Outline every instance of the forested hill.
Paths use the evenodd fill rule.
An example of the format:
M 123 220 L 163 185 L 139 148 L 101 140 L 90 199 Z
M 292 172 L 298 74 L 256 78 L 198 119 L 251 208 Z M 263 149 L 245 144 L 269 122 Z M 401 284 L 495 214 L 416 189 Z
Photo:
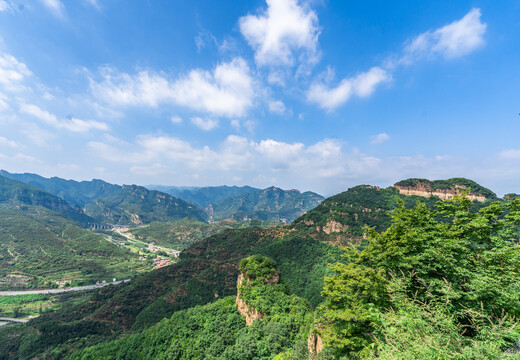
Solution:
M 275 187 L 270 187 L 265 189 L 247 193 L 240 196 L 229 198 L 215 204 L 208 206 L 205 210 L 212 219 L 217 220 L 232 218 L 239 220 L 248 219 L 266 221 L 271 221 L 290 222 L 310 210 L 314 208 L 323 201 L 324 197 L 312 192 L 306 192 L 302 193 L 297 190 L 285 190 Z
M 40 206 L 58 212 L 67 218 L 75 220 L 82 223 L 86 223 L 93 220 L 85 215 L 80 208 L 71 206 L 63 199 L 36 187 L 14 180 L 0 176 L 0 208 L 9 209 L 19 209 L 25 206 Z
M 209 205 L 218 203 L 227 199 L 241 196 L 248 193 L 260 191 L 261 189 L 245 186 L 240 187 L 236 186 L 222 186 L 200 187 L 179 187 L 171 186 L 151 185 L 146 187 L 152 190 L 156 190 L 167 193 L 173 196 L 194 204 L 201 208 L 205 208 Z
M 206 221 L 206 214 L 195 206 L 168 194 L 149 190 L 143 187 L 135 185 L 125 185 L 121 186 L 108 183 L 101 180 L 84 181 L 80 182 L 62 179 L 57 177 L 45 178 L 35 174 L 12 174 L 2 170 L 2 174 L 20 181 L 3 178 L 7 181 L 13 181 L 37 192 L 47 194 L 64 207 L 68 206 L 67 199 L 72 203 L 78 205 L 78 212 L 84 211 L 89 217 L 87 221 L 101 223 L 129 225 L 137 225 L 149 223 L 153 221 L 173 221 L 187 217 L 194 220 Z M 11 196 L 6 193 L 6 197 Z M 39 187 L 45 190 L 35 188 Z
M 146 224 L 155 221 L 167 221 L 178 220 L 186 217 L 194 220 L 205 221 L 206 217 L 203 211 L 195 206 L 183 200 L 174 197 L 168 194 L 157 191 L 152 191 L 140 186 L 134 185 L 123 185 L 118 191 L 107 197 L 97 199 L 85 207 L 86 214 L 101 222 L 113 224 L 130 224 L 137 225 Z
M 318 239 L 340 245 L 352 242 L 361 242 L 365 226 L 374 227 L 378 231 L 383 231 L 390 225 L 391 221 L 389 211 L 396 208 L 398 199 L 403 200 L 407 208 L 411 208 L 419 201 L 425 203 L 431 209 L 441 199 L 430 192 L 411 192 L 415 195 L 402 194 L 397 187 L 380 188 L 376 186 L 364 185 L 352 187 L 346 191 L 326 199 L 318 206 L 293 222 L 292 226 L 300 231 L 305 231 Z M 398 182 L 395 186 L 416 186 L 421 183 L 432 188 L 453 189 L 454 194 L 460 193 L 460 187 L 463 186 L 470 191 L 489 198 L 482 202 L 476 201 L 472 202 L 472 209 L 476 210 L 492 201 L 497 199 L 495 194 L 489 190 L 470 180 L 458 178 L 448 180 L 431 182 L 421 179 L 409 179 Z
M 265 189 L 260 189 L 247 186 L 240 187 L 234 186 L 226 186 L 191 188 L 170 187 L 162 186 L 149 186 L 149 188 L 160 190 L 197 205 L 205 210 L 209 219 L 215 221 L 227 219 L 244 220 L 253 220 L 283 222 L 290 222 L 318 205 L 325 198 L 313 192 L 301 192 L 297 190 L 284 190 L 273 186 Z
M 67 201 L 69 204 L 76 205 L 83 207 L 97 199 L 109 197 L 120 192 L 120 186 L 108 183 L 102 180 L 94 179 L 91 181 L 83 181 L 79 182 L 74 180 L 68 180 L 57 177 L 46 178 L 36 174 L 26 173 L 21 174 L 15 173 L 10 173 L 4 170 L 0 170 L 0 175 L 12 179 L 31 185 L 44 190 Z

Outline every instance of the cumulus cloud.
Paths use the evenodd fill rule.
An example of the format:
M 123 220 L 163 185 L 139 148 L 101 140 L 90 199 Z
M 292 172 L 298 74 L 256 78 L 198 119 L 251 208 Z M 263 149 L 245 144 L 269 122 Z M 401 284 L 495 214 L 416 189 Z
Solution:
M 373 144 L 378 144 L 386 141 L 390 139 L 390 137 L 388 134 L 384 133 L 380 133 L 371 137 L 371 139 L 370 143 Z
M 405 48 L 402 62 L 408 63 L 420 58 L 438 55 L 442 56 L 447 59 L 459 57 L 467 54 L 479 48 L 484 45 L 484 41 L 483 36 L 486 31 L 487 25 L 481 21 L 481 10 L 475 7 L 461 19 L 453 22 L 438 29 L 426 32 L 421 34 L 412 40 Z
M 212 72 L 199 69 L 193 70 L 187 75 L 172 81 L 160 74 L 142 71 L 133 76 L 123 73 L 117 73 L 110 69 L 103 69 L 102 74 L 103 80 L 99 82 L 91 81 L 91 90 L 94 95 L 101 100 L 116 106 L 139 106 L 156 107 L 161 104 L 177 104 L 201 112 L 206 112 L 216 116 L 243 116 L 252 105 L 254 96 L 253 81 L 249 68 L 244 59 L 237 57 L 231 61 L 217 65 Z
M 50 10 L 55 16 L 62 17 L 64 16 L 64 7 L 63 3 L 59 0 L 40 0 L 42 4 Z
M 73 117 L 69 119 L 60 119 L 55 115 L 32 104 L 20 104 L 20 112 L 24 114 L 30 115 L 44 122 L 45 123 L 58 129 L 65 129 L 74 132 L 81 132 L 79 133 L 87 132 L 91 130 L 100 130 L 104 131 L 108 130 L 108 125 L 104 123 L 92 120 L 82 120 Z
M 281 115 L 285 113 L 286 109 L 285 105 L 282 101 L 278 100 L 274 101 L 270 101 L 268 104 L 269 110 L 271 113 L 279 114 Z
M 0 54 L 0 85 L 7 91 L 21 91 L 24 87 L 20 84 L 29 76 L 33 74 L 31 72 L 25 64 L 19 61 L 11 55 L 3 53 L 5 54 Z
M 173 124 L 178 124 L 182 123 L 182 118 L 178 116 L 172 116 L 171 119 L 170 119 Z
M 260 66 L 276 66 L 283 65 L 290 66 L 294 64 L 296 57 L 304 58 L 308 61 L 315 61 L 318 57 L 317 44 L 319 33 L 318 18 L 315 12 L 305 6 L 301 5 L 298 0 L 267 0 L 267 9 L 258 15 L 248 15 L 239 19 L 239 26 L 241 32 L 249 44 L 255 51 L 255 61 Z
M 330 88 L 325 81 L 318 81 L 313 83 L 307 91 L 307 100 L 317 104 L 322 108 L 331 111 L 342 105 L 354 96 L 361 97 L 366 97 L 371 95 L 378 85 L 390 80 L 391 76 L 389 72 L 379 67 L 373 67 L 367 72 L 362 73 L 354 77 L 344 79 L 335 87 Z
M 14 148 L 18 147 L 18 145 L 15 141 L 11 140 L 8 139 L 2 136 L 0 136 L 0 146 L 5 146 Z
M 204 119 L 200 117 L 193 117 L 192 119 L 191 117 L 191 122 L 200 129 L 206 131 L 212 130 L 218 126 L 218 120 L 212 119 Z

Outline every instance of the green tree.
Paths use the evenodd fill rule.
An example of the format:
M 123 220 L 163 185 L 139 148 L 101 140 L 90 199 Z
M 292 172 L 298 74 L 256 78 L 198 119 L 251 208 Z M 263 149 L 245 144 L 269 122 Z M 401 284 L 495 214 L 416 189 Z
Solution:
M 384 328 L 384 314 L 399 307 L 404 301 L 396 302 L 391 290 L 396 282 L 400 283 L 398 291 L 406 301 L 423 304 L 432 304 L 442 301 L 447 305 L 443 311 L 466 338 L 477 337 L 481 329 L 475 325 L 475 313 L 494 321 L 506 315 L 518 316 L 520 312 L 520 257 L 518 248 L 520 217 L 520 201 L 514 200 L 504 205 L 496 202 L 475 212 L 470 211 L 472 203 L 465 196 L 457 196 L 453 201 L 439 202 L 436 210 L 431 210 L 421 203 L 408 210 L 401 201 L 391 214 L 392 224 L 385 232 L 378 233 L 373 229 L 367 229 L 369 245 L 362 251 L 350 250 L 345 255 L 347 262 L 334 265 L 335 276 L 326 278 L 323 294 L 325 301 L 319 310 L 320 317 L 317 325 L 327 345 L 334 350 L 336 356 L 358 357 L 365 348 L 374 342 L 378 334 L 376 330 Z

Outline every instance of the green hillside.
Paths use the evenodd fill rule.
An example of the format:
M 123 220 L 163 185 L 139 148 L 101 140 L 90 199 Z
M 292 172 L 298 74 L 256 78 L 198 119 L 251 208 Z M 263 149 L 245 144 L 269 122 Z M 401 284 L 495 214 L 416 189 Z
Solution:
M 113 277 L 119 278 L 129 278 L 132 274 L 130 270 L 139 271 L 152 266 L 148 263 L 138 261 L 138 257 L 108 242 L 102 237 L 79 227 L 73 222 L 63 218 L 56 213 L 41 207 L 27 206 L 24 211 L 0 210 L 0 288 L 4 289 L 39 287 L 56 287 L 57 283 L 73 285 L 90 285 L 102 280 L 111 281 Z
M 244 307 L 239 314 L 234 297 L 228 297 L 213 303 L 176 312 L 173 316 L 140 333 L 124 337 L 115 341 L 85 349 L 72 354 L 68 359 L 130 358 L 135 359 L 235 359 L 239 360 L 271 358 L 281 353 L 288 357 L 307 355 L 306 347 L 307 339 L 313 318 L 312 313 L 306 301 L 296 296 L 287 294 L 285 286 L 272 279 L 277 270 L 268 259 L 260 257 L 252 257 L 242 260 L 240 266 L 242 274 L 247 277 L 240 287 L 240 300 Z M 261 314 L 261 321 L 257 321 L 251 326 L 247 326 L 243 316 L 254 310 Z
M 325 200 L 318 206 L 293 222 L 292 226 L 299 231 L 304 232 L 320 240 L 342 245 L 361 242 L 365 226 L 374 227 L 378 231 L 384 231 L 391 223 L 389 212 L 396 207 L 399 199 L 403 201 L 406 207 L 411 208 L 419 201 L 424 203 L 431 209 L 440 200 L 436 197 L 426 197 L 401 195 L 395 187 L 381 188 L 368 185 L 359 185 Z M 472 203 L 471 207 L 473 211 L 490 203 L 488 201 L 483 203 L 477 202 Z
M 60 213 L 66 217 L 82 223 L 86 223 L 93 220 L 85 215 L 80 208 L 70 206 L 66 201 L 43 190 L 27 184 L 0 176 L 0 208 L 7 209 L 18 209 L 27 206 L 40 206 Z
M 181 219 L 186 217 L 194 220 L 205 221 L 205 215 L 203 211 L 192 205 L 182 200 L 175 198 L 170 195 L 156 191 L 151 191 L 143 187 L 135 185 L 123 185 L 120 190 L 108 197 L 97 199 L 85 207 L 85 213 L 97 221 L 102 223 L 117 224 L 128 224 L 139 225 L 149 223 L 155 221 L 171 221 Z
M 184 201 L 158 191 L 152 191 L 136 185 L 113 185 L 100 180 L 84 181 L 80 182 L 62 179 L 57 177 L 45 178 L 35 174 L 10 174 L 3 169 L 0 173 L 14 180 L 10 180 L 5 177 L 0 178 L 4 183 L 15 184 L 19 187 L 24 187 L 34 192 L 45 194 L 54 200 L 47 202 L 51 205 L 45 206 L 46 202 L 31 200 L 32 198 L 17 196 L 27 203 L 34 205 L 41 205 L 58 211 L 60 206 L 66 209 L 61 212 L 70 212 L 67 201 L 78 206 L 73 209 L 72 213 L 78 217 L 77 213 L 82 214 L 82 209 L 90 218 L 83 216 L 83 222 L 87 222 L 130 225 L 137 225 L 149 223 L 153 221 L 173 221 L 187 217 L 194 220 L 205 221 L 206 217 L 203 211 Z M 4 201 L 13 201 L 17 194 L 13 191 L 4 193 Z M 0 181 L 0 190 L 2 185 Z
M 76 205 L 83 208 L 87 204 L 92 203 L 95 199 L 108 197 L 119 192 L 120 188 L 118 185 L 113 185 L 101 180 L 95 179 L 91 181 L 80 181 L 68 180 L 57 177 L 46 178 L 36 174 L 24 173 L 22 174 L 10 173 L 4 170 L 0 170 L 0 175 L 15 180 L 31 185 L 44 190 L 67 201 L 69 204 Z
M 153 222 L 147 225 L 133 228 L 128 231 L 138 239 L 149 243 L 153 242 L 156 245 L 162 246 L 179 250 L 183 250 L 197 242 L 228 229 L 232 229 L 247 228 L 251 226 L 255 226 L 270 227 L 275 224 L 266 222 L 262 223 L 258 222 L 241 222 L 233 220 L 226 220 L 210 224 L 186 218 L 173 222 Z

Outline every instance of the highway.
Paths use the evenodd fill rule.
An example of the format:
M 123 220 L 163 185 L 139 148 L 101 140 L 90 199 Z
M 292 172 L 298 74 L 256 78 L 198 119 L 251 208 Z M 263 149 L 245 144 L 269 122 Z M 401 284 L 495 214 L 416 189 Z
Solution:
M 130 279 L 125 279 L 127 280 L 122 280 L 108 283 L 104 283 L 97 285 L 92 285 L 76 287 L 59 289 L 30 290 L 10 291 L 0 291 L 0 296 L 26 295 L 33 294 L 56 294 L 68 292 L 75 292 L 88 290 L 92 290 L 110 285 L 115 285 L 130 281 Z

